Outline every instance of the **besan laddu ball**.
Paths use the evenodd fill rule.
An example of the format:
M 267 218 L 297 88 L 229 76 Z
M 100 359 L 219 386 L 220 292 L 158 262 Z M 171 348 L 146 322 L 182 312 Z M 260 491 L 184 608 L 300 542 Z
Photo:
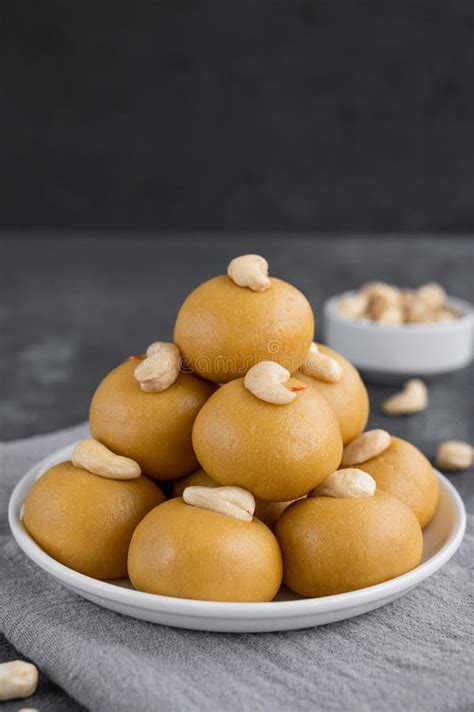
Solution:
M 150 512 L 137 527 L 131 542 L 128 560 L 128 570 L 131 581 L 138 590 L 164 595 L 203 600 L 245 602 L 260 602 L 271 601 L 279 590 L 282 577 L 282 562 L 280 549 L 273 532 L 254 516 L 255 501 L 251 493 L 239 487 L 214 487 L 192 486 L 185 489 L 182 497 L 172 499 Z
M 103 580 L 125 577 L 127 573 L 127 554 L 132 535 L 136 527 L 146 514 L 165 499 L 158 485 L 142 475 L 138 463 L 128 458 L 118 456 L 93 439 L 87 439 L 75 447 L 71 461 L 61 463 L 53 467 L 35 482 L 26 500 L 23 517 L 24 526 L 36 542 L 51 556 L 61 563 L 83 574 Z
M 305 360 L 296 376 L 299 380 L 315 389 L 321 395 L 325 398 L 334 411 L 339 423 L 344 444 L 348 443 L 360 434 L 366 426 L 369 414 L 369 401 L 366 388 L 356 368 L 346 359 L 342 355 L 326 346 L 313 343 Z
M 136 460 L 145 474 L 157 480 L 167 480 L 186 475 L 197 468 L 198 464 L 192 445 L 192 427 L 199 411 L 216 387 L 193 374 L 181 371 L 179 351 L 175 345 L 157 341 L 149 346 L 144 356 L 135 357 L 121 364 L 107 375 L 99 385 L 93 397 L 90 408 L 90 428 L 92 435 L 116 453 Z
M 222 383 L 243 377 L 252 366 L 263 360 L 272 360 L 279 363 L 292 372 L 296 371 L 306 356 L 314 334 L 314 319 L 311 307 L 305 296 L 292 285 L 282 280 L 268 276 L 268 263 L 259 255 L 244 255 L 231 261 L 226 275 L 218 276 L 197 287 L 186 299 L 180 309 L 175 326 L 174 340 L 194 372 L 211 381 Z
M 439 485 L 430 462 L 414 445 L 400 438 L 395 437 L 382 430 L 374 430 L 363 433 L 345 447 L 342 459 L 342 466 L 355 466 L 367 472 L 374 478 L 379 488 L 403 501 L 413 511 L 423 529 L 430 522 L 436 509 L 439 493 Z
M 346 468 L 334 472 L 304 499 L 293 503 L 285 510 L 275 526 L 275 533 L 281 547 L 284 567 L 284 583 L 296 593 L 306 596 L 324 596 L 338 594 L 374 585 L 405 573 L 420 564 L 423 541 L 421 528 L 413 512 L 400 500 L 378 489 L 374 479 L 367 473 L 356 468 Z
M 342 452 L 342 439 L 336 416 L 324 397 L 311 388 L 290 377 L 289 372 L 276 362 L 265 361 L 254 366 L 245 377 L 226 384 L 216 391 L 199 412 L 193 430 L 193 445 L 200 464 L 215 482 L 221 485 L 238 485 L 249 490 L 260 499 L 268 501 L 289 501 L 303 496 L 339 465 Z

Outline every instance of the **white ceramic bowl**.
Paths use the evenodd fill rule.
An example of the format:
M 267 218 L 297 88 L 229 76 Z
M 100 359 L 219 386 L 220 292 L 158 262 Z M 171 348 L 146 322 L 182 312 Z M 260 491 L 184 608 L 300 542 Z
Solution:
M 385 325 L 367 320 L 353 320 L 341 315 L 338 310 L 338 303 L 341 297 L 354 295 L 354 291 L 341 295 L 335 295 L 324 304 L 324 339 L 328 346 L 341 353 L 368 377 L 376 380 L 390 382 L 414 376 L 430 377 L 463 368 L 471 362 L 473 351 L 473 314 L 471 304 L 458 299 L 449 298 L 448 304 L 463 315 L 458 318 L 447 322 L 397 325 Z
M 40 462 L 27 472 L 14 489 L 9 504 L 9 522 L 12 533 L 19 546 L 31 560 L 73 592 L 103 607 L 135 618 L 176 627 L 219 632 L 262 632 L 298 629 L 326 624 L 363 614 L 393 601 L 419 584 L 434 573 L 451 558 L 459 546 L 464 534 L 466 518 L 463 503 L 456 491 L 446 478 L 436 471 L 440 486 L 440 499 L 434 519 L 425 530 L 422 563 L 408 573 L 378 585 L 339 595 L 305 599 L 283 590 L 274 602 L 266 603 L 225 603 L 175 598 L 133 591 L 128 580 L 103 582 L 78 573 L 54 560 L 37 545 L 24 528 L 21 519 L 23 504 L 32 485 L 43 472 L 58 463 L 70 458 L 73 444 L 54 453 Z

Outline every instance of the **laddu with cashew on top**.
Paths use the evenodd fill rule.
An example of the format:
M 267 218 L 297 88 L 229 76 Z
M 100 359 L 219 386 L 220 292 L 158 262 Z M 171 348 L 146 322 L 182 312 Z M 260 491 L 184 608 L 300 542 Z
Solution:
M 307 387 L 277 363 L 266 361 L 253 366 L 243 379 L 234 380 L 218 389 L 200 411 L 193 429 L 193 444 L 200 464 L 213 480 L 222 485 L 239 485 L 252 491 L 255 496 L 266 501 L 287 501 L 303 496 L 339 465 L 342 452 L 342 439 L 336 416 L 324 397 L 311 388 Z
M 268 262 L 260 255 L 243 255 L 232 260 L 227 269 L 227 274 L 215 277 L 197 287 L 185 300 L 179 311 L 174 332 L 174 340 L 194 372 L 211 381 L 225 383 L 244 376 L 250 367 L 261 361 L 271 360 L 281 364 L 292 373 L 297 370 L 307 355 L 314 333 L 314 319 L 311 307 L 305 296 L 295 287 L 281 279 L 268 275 Z
M 285 584 L 298 594 L 306 596 L 322 596 L 338 594 L 373 585 L 403 574 L 418 565 L 421 559 L 423 541 L 421 528 L 413 512 L 400 500 L 378 489 L 375 480 L 365 471 L 354 467 L 333 472 L 304 499 L 293 503 L 285 510 L 275 526 L 275 533 L 282 551 Z
M 219 601 L 260 602 L 271 601 L 280 587 L 282 576 L 281 552 L 275 537 L 268 527 L 254 517 L 255 501 L 250 491 L 237 487 L 214 487 L 192 486 L 185 489 L 182 497 L 175 498 L 157 507 L 144 518 L 135 531 L 130 545 L 128 565 L 130 579 L 137 590 L 177 597 Z
M 109 373 L 97 387 L 90 406 L 90 428 L 93 436 L 116 454 L 131 458 L 138 463 L 143 473 L 157 480 L 168 480 L 189 474 L 198 467 L 191 439 L 192 427 L 199 410 L 215 389 L 214 385 L 187 371 L 183 366 L 178 348 L 174 344 L 163 342 L 153 342 L 142 356 L 135 356 L 123 362 Z
M 369 400 L 366 388 L 358 371 L 346 358 L 339 353 L 322 344 L 313 343 L 300 369 L 295 375 L 301 382 L 313 388 L 326 399 L 338 419 L 344 446 L 360 434 L 365 428 L 369 415 Z
M 439 485 L 430 462 L 414 445 L 400 438 L 391 436 L 385 430 L 374 430 L 363 433 L 345 447 L 342 459 L 343 467 L 354 466 L 369 473 L 375 480 L 379 488 L 400 499 L 414 512 L 422 528 L 427 526 L 435 513 L 439 494 Z
M 164 500 L 163 492 L 157 485 L 140 473 L 139 465 L 128 458 L 118 456 L 96 441 L 86 440 L 78 444 L 73 451 L 73 462 L 63 462 L 53 467 L 38 479 L 29 493 L 24 507 L 23 522 L 26 529 L 36 542 L 51 556 L 62 564 L 88 576 L 103 580 L 121 578 L 127 575 L 127 552 L 134 529 L 149 511 Z

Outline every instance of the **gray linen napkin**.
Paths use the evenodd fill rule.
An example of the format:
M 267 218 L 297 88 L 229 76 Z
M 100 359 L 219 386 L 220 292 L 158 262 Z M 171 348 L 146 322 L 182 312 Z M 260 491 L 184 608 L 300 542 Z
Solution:
M 469 568 L 473 559 L 472 516 L 465 540 L 456 557 L 436 575 L 398 601 L 361 617 L 305 631 L 262 634 L 213 634 L 174 629 L 139 621 L 104 610 L 67 591 L 27 559 L 7 534 L 0 538 L 0 631 L 18 649 L 70 695 L 90 710 L 104 712 L 136 712 L 204 710 L 298 710 L 425 711 L 472 710 L 474 702 L 472 687 L 472 593 Z M 0 445 L 0 521 L 4 523 L 7 497 L 13 485 L 31 464 L 53 450 L 85 434 L 84 426 L 53 434 Z

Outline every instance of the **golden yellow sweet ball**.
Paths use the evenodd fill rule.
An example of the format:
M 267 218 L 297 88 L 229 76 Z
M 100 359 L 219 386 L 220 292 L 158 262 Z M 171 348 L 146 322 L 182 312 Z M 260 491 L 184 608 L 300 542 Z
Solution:
M 325 399 L 313 389 L 308 387 L 298 393 L 293 401 L 284 405 L 277 405 L 261 400 L 245 387 L 243 379 L 238 379 L 223 386 L 206 402 L 196 419 L 193 430 L 193 444 L 200 464 L 213 480 L 220 485 L 238 485 L 251 491 L 257 498 L 268 501 L 284 502 L 302 497 L 339 466 L 342 452 L 342 439 L 335 414 Z
M 255 517 L 250 521 L 242 521 L 226 514 L 185 504 L 182 498 L 175 498 L 152 510 L 137 527 L 131 541 L 128 560 L 128 572 L 133 585 L 140 591 L 176 597 L 204 600 L 236 602 L 263 602 L 272 600 L 281 586 L 282 566 L 280 549 L 272 532 Z
M 318 344 L 318 350 L 323 354 L 332 358 L 341 366 L 342 374 L 339 382 L 333 383 L 321 380 L 298 372 L 295 377 L 309 385 L 325 398 L 333 409 L 339 422 L 344 445 L 351 441 L 363 431 L 367 423 L 369 415 L 369 402 L 367 390 L 357 370 L 347 359 L 337 352 L 322 344 Z
M 280 363 L 291 372 L 296 371 L 306 356 L 314 334 L 314 320 L 311 307 L 305 296 L 293 286 L 277 278 L 270 278 L 270 288 L 258 293 L 247 287 L 240 287 L 225 275 L 214 278 L 198 286 L 186 299 L 180 309 L 175 326 L 174 339 L 194 372 L 211 381 L 224 383 L 244 376 L 251 366 L 260 361 L 269 359 Z
M 273 502 L 265 501 L 255 498 L 255 516 L 259 519 L 271 529 L 272 529 L 285 509 L 291 504 L 291 501 L 285 502 Z M 171 497 L 180 497 L 188 486 L 199 486 L 216 487 L 217 483 L 200 467 L 197 471 L 174 482 L 171 492 Z
M 311 597 L 338 594 L 377 584 L 403 574 L 417 566 L 421 560 L 423 540 L 419 523 L 409 508 L 396 498 L 377 490 L 375 495 L 358 499 L 325 497 L 311 497 L 295 502 L 286 509 L 276 524 L 275 533 L 282 551 L 284 566 L 284 583 L 298 594 Z
M 70 462 L 64 462 L 52 468 L 36 481 L 26 499 L 23 518 L 24 526 L 39 546 L 57 561 L 85 575 L 104 580 L 125 577 L 127 573 L 127 554 L 132 535 L 137 525 L 150 510 L 165 499 L 158 485 L 144 476 L 131 480 L 117 480 L 100 477 L 75 466 Z
M 157 480 L 168 480 L 188 474 L 199 466 L 192 447 L 191 434 L 194 421 L 200 409 L 215 389 L 214 385 L 188 373 L 180 373 L 176 381 L 168 389 L 158 392 L 143 392 L 134 376 L 137 361 L 126 361 L 109 373 L 99 385 L 93 397 L 90 408 L 90 429 L 93 436 L 117 454 L 129 457 L 138 462 L 145 474 Z
M 425 456 L 412 444 L 400 438 L 392 436 L 390 446 L 379 455 L 357 465 L 358 468 L 367 472 L 375 479 L 378 488 L 399 499 L 411 509 L 417 518 L 422 528 L 426 527 L 433 517 L 437 506 L 439 494 L 439 485 L 431 464 Z

